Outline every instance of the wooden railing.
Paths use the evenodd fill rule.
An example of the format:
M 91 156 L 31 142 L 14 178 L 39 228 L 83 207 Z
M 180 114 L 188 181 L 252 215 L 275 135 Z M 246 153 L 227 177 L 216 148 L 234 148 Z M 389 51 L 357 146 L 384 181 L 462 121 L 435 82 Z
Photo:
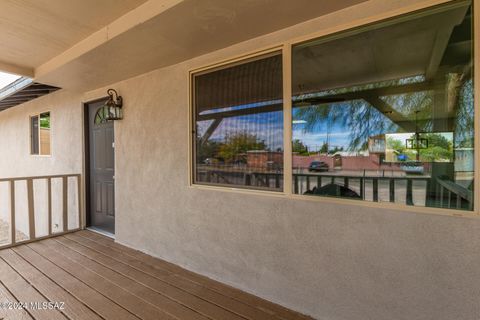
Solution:
M 228 185 L 237 184 L 255 187 L 259 189 L 273 189 L 271 188 L 279 189 L 281 186 L 283 178 L 283 174 L 281 172 L 251 171 L 247 172 L 241 171 L 235 171 L 222 168 L 214 168 L 212 169 L 197 171 L 197 178 L 201 181 L 208 183 L 212 183 L 220 185 Z
M 472 210 L 473 204 L 473 192 L 464 187 L 453 182 L 448 180 L 438 179 L 437 182 L 437 194 L 439 194 L 439 206 L 442 207 L 460 209 L 465 209 Z
M 387 191 L 387 198 L 382 200 L 394 203 L 401 199 L 397 199 L 396 186 L 398 182 L 404 182 L 405 186 L 405 198 L 404 200 L 407 205 L 414 205 L 413 186 L 415 181 L 424 183 L 423 189 L 427 195 L 430 185 L 431 178 L 422 176 L 374 176 L 357 176 L 318 174 L 299 173 L 293 175 L 294 181 L 294 193 L 298 194 L 303 193 L 307 190 L 311 190 L 312 182 L 316 182 L 314 186 L 318 188 L 330 183 L 340 185 L 346 188 L 351 188 L 352 181 L 357 182 L 359 190 L 358 194 L 360 199 L 366 200 L 366 183 L 371 183 L 371 200 L 377 203 L 380 199 L 379 185 L 384 184 Z M 301 184 L 306 185 L 306 190 L 301 190 Z
M 81 174 L 66 174 L 64 175 L 34 176 L 28 177 L 0 178 L 0 248 L 8 247 L 23 243 L 46 238 L 60 234 L 76 231 L 82 228 L 81 191 Z

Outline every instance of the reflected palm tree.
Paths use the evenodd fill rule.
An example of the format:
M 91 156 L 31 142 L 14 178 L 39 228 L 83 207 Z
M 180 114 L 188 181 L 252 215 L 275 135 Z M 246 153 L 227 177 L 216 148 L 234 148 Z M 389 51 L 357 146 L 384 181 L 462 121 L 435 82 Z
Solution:
M 366 150 L 368 146 L 368 138 L 378 134 L 389 133 L 412 132 L 402 127 L 402 122 L 395 122 L 388 116 L 388 112 L 382 112 L 378 106 L 372 104 L 370 99 L 362 98 L 362 92 L 368 90 L 399 86 L 425 80 L 420 76 L 412 78 L 406 78 L 347 88 L 343 88 L 299 95 L 294 98 L 293 120 L 305 122 L 303 128 L 304 132 L 326 132 L 330 135 L 332 126 L 350 131 L 348 151 L 357 151 Z M 401 116 L 404 122 L 408 121 L 416 132 L 432 132 L 436 131 L 435 125 L 436 115 L 433 111 L 435 96 L 434 90 L 425 90 L 389 95 L 382 95 L 378 98 Z M 455 138 L 458 146 L 473 147 L 473 87 L 471 79 L 464 82 L 461 86 L 457 86 L 457 100 L 453 106 L 456 111 L 450 124 L 448 130 L 443 129 L 442 131 L 455 131 Z M 314 103 L 326 96 L 340 96 L 346 93 L 350 95 L 357 92 L 359 98 L 348 101 L 321 103 Z M 312 100 L 311 104 L 304 102 Z

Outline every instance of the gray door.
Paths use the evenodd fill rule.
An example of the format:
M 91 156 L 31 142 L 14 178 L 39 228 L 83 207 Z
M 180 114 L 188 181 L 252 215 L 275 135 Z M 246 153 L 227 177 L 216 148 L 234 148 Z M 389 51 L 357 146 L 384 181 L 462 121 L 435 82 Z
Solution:
M 114 186 L 114 127 L 112 121 L 106 122 L 102 122 L 102 113 L 97 111 L 103 106 L 104 101 L 93 103 L 88 106 L 89 118 L 89 149 L 90 187 L 90 226 L 114 234 L 115 226 L 115 209 Z

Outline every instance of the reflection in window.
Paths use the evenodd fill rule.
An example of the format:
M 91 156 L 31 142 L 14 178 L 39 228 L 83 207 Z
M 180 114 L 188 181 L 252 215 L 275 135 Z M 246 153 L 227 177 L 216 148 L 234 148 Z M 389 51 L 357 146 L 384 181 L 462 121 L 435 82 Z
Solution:
M 107 122 L 108 108 L 108 107 L 103 106 L 105 107 L 100 107 L 97 111 L 94 118 L 94 123 L 95 125 L 99 125 L 103 124 Z
M 50 119 L 50 113 L 46 112 L 39 115 L 33 116 L 30 119 L 31 143 L 31 155 L 51 155 L 51 140 L 50 142 L 51 137 L 50 130 L 51 126 Z
M 31 140 L 31 154 L 36 155 L 40 154 L 39 153 L 39 118 L 38 116 L 34 116 L 30 118 L 30 122 Z
M 294 46 L 292 55 L 293 129 L 293 188 L 295 193 L 323 196 L 343 197 L 362 200 L 401 203 L 410 205 L 473 210 L 474 144 L 474 123 L 472 39 L 472 10 L 469 4 L 462 2 L 445 6 L 441 9 L 383 23 L 360 30 L 353 35 L 337 36 L 333 39 L 320 39 Z
M 194 123 L 195 127 L 194 134 L 195 154 L 194 183 L 221 185 L 277 191 L 283 190 L 283 140 L 282 59 L 280 54 L 273 54 L 221 69 L 194 75 Z

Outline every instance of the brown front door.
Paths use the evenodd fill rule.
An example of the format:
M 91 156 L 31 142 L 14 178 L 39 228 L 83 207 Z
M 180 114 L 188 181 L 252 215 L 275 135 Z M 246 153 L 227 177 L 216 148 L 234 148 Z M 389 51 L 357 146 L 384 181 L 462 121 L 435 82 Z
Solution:
M 90 202 L 89 206 L 90 210 L 90 226 L 112 234 L 114 234 L 115 228 L 115 207 L 114 176 L 115 172 L 114 159 L 114 127 L 112 121 L 106 122 L 102 122 L 102 113 L 98 111 L 102 108 L 104 101 L 88 104 L 89 151 L 89 188 Z

